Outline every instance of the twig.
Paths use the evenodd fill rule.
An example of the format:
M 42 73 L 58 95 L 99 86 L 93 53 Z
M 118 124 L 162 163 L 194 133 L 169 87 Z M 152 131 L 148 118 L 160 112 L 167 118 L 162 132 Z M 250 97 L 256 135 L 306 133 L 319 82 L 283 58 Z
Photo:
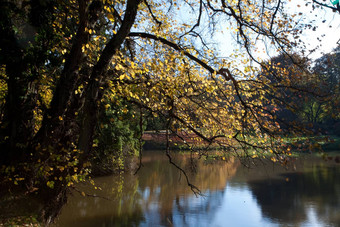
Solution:
M 203 196 L 203 195 L 198 187 L 197 187 L 191 183 L 188 176 L 187 175 L 186 171 L 184 170 L 174 162 L 173 162 L 172 158 L 170 154 L 170 150 L 169 133 L 169 127 L 171 122 L 171 118 L 168 122 L 166 132 L 166 141 L 167 139 L 166 146 L 166 154 L 169 160 L 169 163 L 176 167 L 185 177 L 188 185 L 191 189 L 197 198 L 198 195 Z
M 143 131 L 143 116 L 142 107 L 140 107 L 140 119 L 139 123 L 140 129 L 139 146 L 139 165 L 137 169 L 134 174 L 135 175 L 136 175 L 143 165 L 142 162 L 142 137 L 144 132 Z
M 83 195 L 85 194 L 85 196 L 91 197 L 104 199 L 109 201 L 113 201 L 113 200 L 106 197 L 96 195 L 92 194 L 84 193 L 86 192 L 81 191 L 75 187 L 73 187 L 71 188 L 80 194 Z

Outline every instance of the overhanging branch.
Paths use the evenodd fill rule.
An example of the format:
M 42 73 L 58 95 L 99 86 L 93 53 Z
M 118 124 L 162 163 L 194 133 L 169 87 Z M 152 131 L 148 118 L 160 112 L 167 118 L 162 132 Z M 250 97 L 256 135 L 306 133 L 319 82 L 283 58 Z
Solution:
M 186 56 L 190 59 L 194 61 L 210 72 L 212 74 L 219 74 L 223 76 L 226 80 L 231 80 L 232 76 L 230 72 L 227 68 L 222 68 L 218 70 L 213 69 L 213 68 L 201 60 L 186 51 L 181 47 L 177 44 L 170 41 L 166 39 L 152 34 L 140 32 L 132 32 L 130 33 L 129 33 L 128 37 L 137 37 L 150 39 L 158 41 L 174 49 L 175 50 L 180 51 Z

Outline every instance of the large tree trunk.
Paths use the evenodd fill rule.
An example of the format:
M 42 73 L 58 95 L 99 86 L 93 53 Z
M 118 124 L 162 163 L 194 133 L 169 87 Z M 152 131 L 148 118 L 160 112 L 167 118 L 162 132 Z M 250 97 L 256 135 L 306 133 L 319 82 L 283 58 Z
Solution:
M 106 71 L 110 63 L 113 56 L 120 47 L 129 33 L 131 28 L 134 23 L 136 16 L 140 0 L 128 0 L 124 18 L 122 22 L 121 26 L 117 33 L 108 43 L 104 49 L 98 62 L 94 67 L 91 75 L 89 81 L 88 85 L 85 92 L 85 102 L 82 113 L 81 120 L 81 132 L 79 136 L 79 140 L 78 144 L 80 151 L 84 152 L 84 156 L 82 162 L 86 160 L 91 151 L 93 143 L 93 138 L 98 115 L 98 103 L 102 95 L 102 92 L 100 88 L 106 80 Z
M 54 146 L 64 140 L 65 135 L 70 128 L 66 126 L 72 125 L 76 118 L 75 114 L 77 107 L 73 105 L 75 102 L 76 97 L 74 92 L 77 86 L 79 78 L 79 70 L 83 62 L 84 57 L 82 52 L 82 48 L 89 40 L 89 34 L 86 30 L 89 22 L 88 7 L 88 1 L 82 0 L 79 3 L 79 24 L 76 36 L 75 36 L 70 53 L 66 61 L 61 75 L 55 89 L 49 110 L 45 113 L 41 127 L 35 139 L 35 144 L 39 144 L 45 147 L 50 145 Z
M 82 45 L 89 40 L 80 25 L 78 32 L 76 41 L 74 45 L 62 76 L 61 77 L 55 95 L 51 104 L 51 109 L 44 120 L 37 142 L 41 141 L 44 146 L 50 145 L 55 146 L 56 152 L 60 146 L 67 149 L 74 140 L 69 138 L 67 130 L 71 130 L 72 123 L 78 121 L 75 112 L 79 111 L 79 107 L 75 103 L 74 90 L 76 86 L 78 78 L 78 70 L 83 58 L 81 50 Z M 83 164 L 87 159 L 92 147 L 93 139 L 98 111 L 98 102 L 102 94 L 100 88 L 106 79 L 106 71 L 110 63 L 113 56 L 122 44 L 130 31 L 135 19 L 140 0 L 128 0 L 124 19 L 120 28 L 116 35 L 110 40 L 104 49 L 98 62 L 93 68 L 88 81 L 88 85 L 84 89 L 85 96 L 84 99 L 84 105 L 81 110 L 80 121 L 80 133 L 78 143 L 78 149 L 82 151 L 79 164 L 79 170 L 83 168 Z M 67 199 L 67 194 L 66 182 L 56 182 L 52 195 L 47 193 L 52 190 L 46 187 L 41 193 L 45 195 L 44 200 L 45 205 L 41 212 L 41 218 L 47 225 L 57 216 Z
M 128 0 L 126 5 L 125 16 L 118 31 L 106 45 L 96 65 L 90 70 L 87 77 L 88 85 L 84 87 L 84 104 L 82 110 L 79 104 L 79 98 L 75 94 L 75 90 L 84 77 L 79 75 L 80 68 L 85 64 L 82 47 L 89 42 L 90 36 L 86 29 L 94 25 L 89 10 L 91 4 L 97 1 L 79 0 L 79 20 L 77 33 L 73 41 L 72 47 L 64 66 L 55 90 L 49 109 L 45 112 L 41 128 L 33 138 L 33 129 L 34 110 L 36 106 L 37 94 L 33 81 L 28 80 L 32 73 L 32 62 L 26 61 L 25 52 L 17 43 L 12 28 L 10 15 L 4 6 L 0 4 L 0 31 L 1 36 L 0 43 L 1 53 L 12 58 L 0 59 L 0 63 L 6 65 L 6 73 L 8 77 L 8 93 L 6 104 L 7 109 L 5 119 L 9 122 L 4 135 L 9 135 L 8 150 L 2 157 L 7 156 L 6 160 L 15 160 L 15 158 L 22 157 L 24 153 L 33 154 L 30 158 L 24 161 L 31 172 L 25 178 L 31 177 L 32 182 L 39 181 L 39 185 L 35 185 L 39 190 L 44 206 L 41 212 L 41 220 L 48 224 L 56 217 L 67 198 L 67 182 L 64 177 L 69 171 L 73 171 L 66 161 L 65 168 L 70 168 L 66 171 L 55 172 L 53 176 L 64 180 L 54 180 L 54 188 L 50 189 L 46 184 L 52 176 L 47 175 L 43 178 L 35 176 L 39 168 L 32 164 L 42 163 L 42 166 L 51 167 L 56 164 L 50 156 L 63 155 L 63 151 L 73 148 L 71 144 L 78 142 L 78 148 L 83 152 L 71 155 L 80 155 L 79 171 L 83 168 L 83 163 L 91 152 L 98 111 L 98 102 L 102 94 L 100 88 L 106 80 L 106 72 L 113 56 L 119 49 L 129 33 L 136 17 L 140 0 Z M 41 1 L 32 0 L 32 3 L 40 3 Z M 18 149 L 22 143 L 25 149 Z M 40 61 L 35 66 L 41 65 Z M 82 113 L 77 116 L 76 112 Z M 20 162 L 17 158 L 16 162 Z
M 18 41 L 18 39 L 15 35 L 11 18 L 11 14 L 16 5 L 4 2 L 3 2 L 0 5 L 0 32 L 1 36 L 0 41 L 0 55 L 1 53 L 0 64 L 6 65 L 7 85 L 8 89 L 3 120 L 3 128 L 1 128 L 1 134 L 4 138 L 4 141 L 0 141 L 2 143 L 1 152 L 1 162 L 7 164 L 14 160 L 17 161 L 21 159 L 24 153 L 24 149 L 34 134 L 34 109 L 37 99 L 37 91 L 35 87 L 34 76 L 28 74 L 30 73 L 29 65 L 31 64 L 29 57 L 25 54 L 26 46 Z

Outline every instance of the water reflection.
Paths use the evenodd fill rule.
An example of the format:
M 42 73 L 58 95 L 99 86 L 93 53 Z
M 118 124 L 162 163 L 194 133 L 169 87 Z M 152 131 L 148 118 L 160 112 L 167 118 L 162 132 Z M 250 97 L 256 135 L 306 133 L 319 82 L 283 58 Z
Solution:
M 256 199 L 264 216 L 268 217 L 272 222 L 294 224 L 298 226 L 303 223 L 311 224 L 315 221 L 311 220 L 316 217 L 320 225 L 317 226 L 340 226 L 340 168 L 335 166 L 332 167 L 328 166 L 314 165 L 304 172 L 286 173 L 281 174 L 282 179 L 267 179 L 251 181 L 248 182 L 249 188 Z
M 261 165 L 253 169 L 247 169 L 235 162 L 226 163 L 222 162 L 210 164 L 202 162 L 197 162 L 197 174 L 191 172 L 190 177 L 193 183 L 201 189 L 205 197 L 196 197 L 188 187 L 184 179 L 174 167 L 169 165 L 166 157 L 157 153 L 145 154 L 144 166 L 137 175 L 124 175 L 120 177 L 102 177 L 96 179 L 96 185 L 100 185 L 103 190 L 99 192 L 88 186 L 81 185 L 80 190 L 108 198 L 92 197 L 83 197 L 77 194 L 70 198 L 69 202 L 63 210 L 57 226 L 305 226 L 340 226 L 340 219 L 339 215 L 340 207 L 340 165 L 331 166 L 324 162 L 319 160 L 300 161 L 296 163 L 296 171 L 289 171 L 269 165 Z M 183 157 L 177 157 L 177 162 L 189 171 L 190 159 Z

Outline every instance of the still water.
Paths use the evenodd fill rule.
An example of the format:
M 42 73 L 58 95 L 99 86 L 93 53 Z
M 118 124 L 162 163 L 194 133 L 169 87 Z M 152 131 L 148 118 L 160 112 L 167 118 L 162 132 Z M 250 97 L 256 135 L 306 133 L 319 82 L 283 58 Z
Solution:
M 188 172 L 192 183 L 201 189 L 204 196 L 195 196 L 186 184 L 184 177 L 179 171 L 169 164 L 165 156 L 157 152 L 149 152 L 144 154 L 143 161 L 144 166 L 136 175 L 124 174 L 120 177 L 114 176 L 95 178 L 95 185 L 100 186 L 102 190 L 96 190 L 90 185 L 79 185 L 78 189 L 94 196 L 83 196 L 75 191 L 63 209 L 56 226 L 69 227 L 106 226 L 217 226 L 248 226 L 340 226 L 340 165 L 330 161 L 326 161 L 316 158 L 301 158 L 291 163 L 290 169 L 285 169 L 276 165 L 260 163 L 255 167 L 247 168 L 235 161 L 227 162 L 196 162 L 197 172 L 191 170 L 190 159 L 184 156 L 177 157 L 176 161 Z

